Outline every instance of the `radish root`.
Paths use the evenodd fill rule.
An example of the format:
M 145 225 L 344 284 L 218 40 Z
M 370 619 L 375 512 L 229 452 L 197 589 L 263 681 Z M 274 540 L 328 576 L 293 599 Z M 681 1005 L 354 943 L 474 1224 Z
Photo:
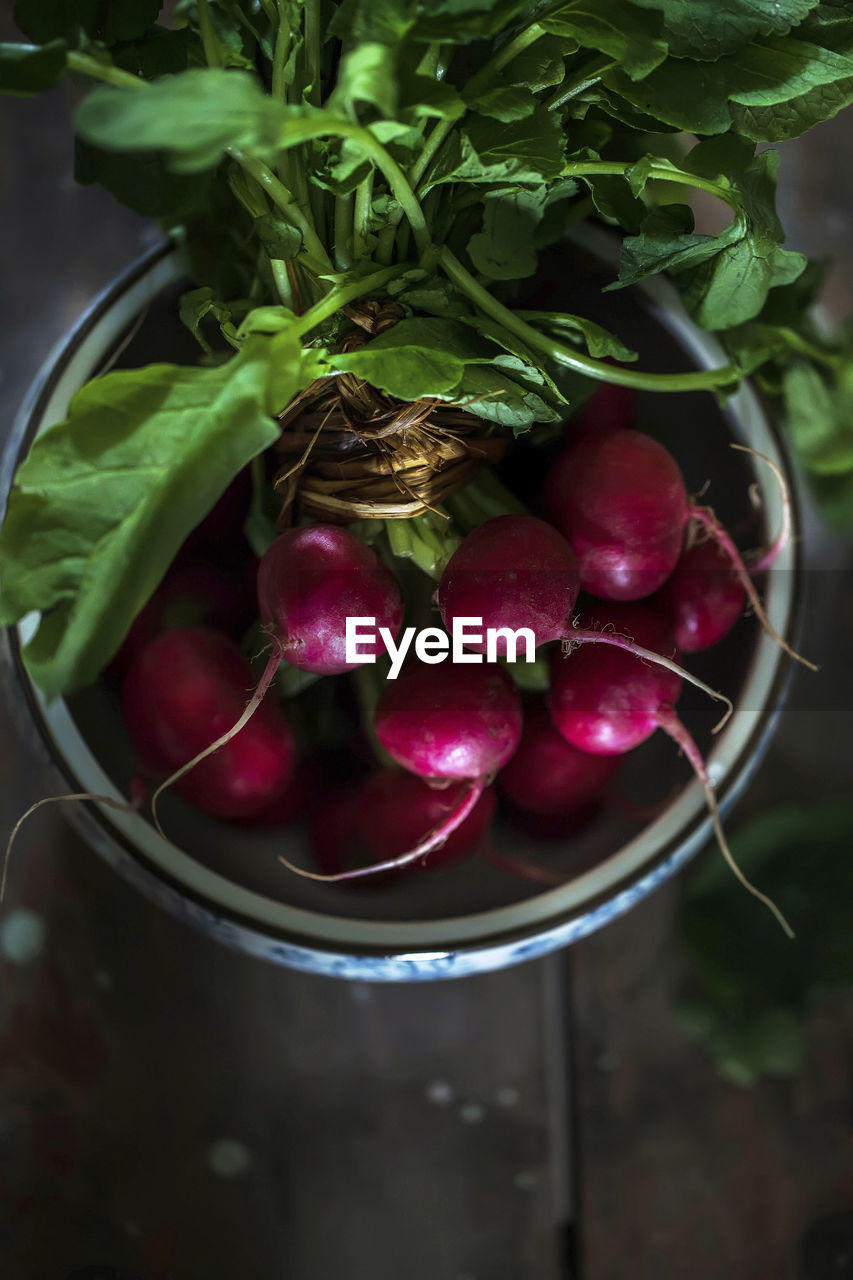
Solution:
M 238 720 L 231 728 L 171 775 L 157 787 L 151 798 L 151 816 L 156 829 L 162 838 L 166 838 L 157 813 L 157 804 L 162 793 L 171 787 L 203 760 L 221 748 L 237 735 L 248 722 L 260 705 L 274 678 L 282 660 L 284 650 L 281 645 L 276 645 L 256 688 Z
M 740 452 L 744 452 L 761 460 L 770 468 L 779 486 L 782 504 L 782 524 L 778 535 L 771 545 L 751 567 L 751 573 L 756 574 L 762 572 L 771 567 L 790 540 L 792 519 L 790 490 L 783 474 L 775 462 L 762 452 L 740 444 L 732 443 L 731 448 Z
M 130 802 L 117 800 L 113 797 L 94 793 L 74 793 L 64 795 L 45 797 L 32 804 L 18 820 L 13 828 L 7 841 L 0 878 L 0 905 L 4 901 L 7 884 L 9 866 L 13 845 L 22 826 L 32 815 L 44 805 L 68 802 L 95 802 L 120 811 L 130 813 L 137 812 L 141 805 L 141 798 Z
M 280 855 L 279 861 L 292 872 L 302 877 L 321 882 L 340 882 L 399 869 L 418 861 L 442 845 L 457 828 L 463 823 L 473 810 L 483 794 L 487 778 L 473 779 L 468 792 L 458 807 L 436 827 L 432 829 L 413 850 L 387 861 L 335 874 L 319 874 L 299 867 Z
M 817 666 L 796 652 L 776 630 L 769 621 L 750 573 L 731 537 L 720 523 L 712 509 L 694 505 L 690 507 L 691 517 L 701 523 L 729 559 L 732 567 L 758 619 L 766 633 L 791 657 L 814 672 L 820 670 Z
M 713 699 L 726 704 L 726 710 L 722 718 L 714 728 L 712 732 L 717 733 L 725 726 L 733 711 L 733 703 L 727 696 L 717 691 L 673 661 L 637 644 L 631 637 L 607 630 L 583 629 L 575 626 L 571 634 L 563 638 L 562 647 L 564 655 L 568 656 L 577 645 L 588 643 L 605 643 L 623 649 L 640 658 L 667 669 L 701 690 Z
M 689 732 L 673 711 L 662 711 L 659 715 L 659 724 L 674 740 L 684 753 L 702 786 L 719 847 L 731 870 L 746 890 L 764 904 L 772 913 L 789 939 L 793 939 L 795 934 L 788 921 L 776 904 L 749 881 L 734 859 L 724 834 L 712 783 L 704 759 Z

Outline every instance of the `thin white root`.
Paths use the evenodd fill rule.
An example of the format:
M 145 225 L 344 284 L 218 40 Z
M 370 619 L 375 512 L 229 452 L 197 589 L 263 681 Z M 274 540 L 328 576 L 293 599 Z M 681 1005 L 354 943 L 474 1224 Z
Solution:
M 203 760 L 214 753 L 236 736 L 249 721 L 261 703 L 278 670 L 282 656 L 282 649 L 280 645 L 276 645 L 256 688 L 238 720 L 230 729 L 171 775 L 157 787 L 151 798 L 151 816 L 156 829 L 162 838 L 166 838 L 157 813 L 157 804 L 162 793 L 171 787 Z
M 781 470 L 774 461 L 760 451 L 732 442 L 731 446 L 734 450 L 747 453 L 763 461 L 772 471 L 779 486 L 782 504 L 782 524 L 777 537 L 771 545 L 751 567 L 751 573 L 757 574 L 771 567 L 790 540 L 792 522 L 790 489 Z
M 771 624 L 761 602 L 758 592 L 737 548 L 729 535 L 710 508 L 701 507 L 694 504 L 690 507 L 691 516 L 703 525 L 728 558 L 754 612 L 766 633 L 792 658 L 813 671 L 819 671 L 818 667 L 795 651 Z
M 0 878 L 0 904 L 4 900 L 11 854 L 14 843 L 21 828 L 25 821 L 44 805 L 68 802 L 96 802 L 123 812 L 138 812 L 139 801 L 133 802 L 119 801 L 109 796 L 91 793 L 73 793 L 65 795 L 46 797 L 41 799 L 30 806 L 18 820 L 13 828 L 7 841 Z
M 743 887 L 769 909 L 789 939 L 793 939 L 795 934 L 790 924 L 776 904 L 749 881 L 734 859 L 724 833 L 710 777 L 703 758 L 689 732 L 673 711 L 660 713 L 659 724 L 674 740 L 683 751 L 703 788 L 707 805 L 719 847 L 728 865 Z
M 486 783 L 486 778 L 471 780 L 470 788 L 462 802 L 452 813 L 426 835 L 413 850 L 387 861 L 334 874 L 320 874 L 298 867 L 282 856 L 278 860 L 290 871 L 302 877 L 321 882 L 340 882 L 400 869 L 425 857 L 443 844 L 449 837 L 468 817 L 481 797 Z
M 568 656 L 576 645 L 588 643 L 605 643 L 623 649 L 642 659 L 665 668 L 695 686 L 712 698 L 725 704 L 726 710 L 712 732 L 716 734 L 725 726 L 733 711 L 733 703 L 727 696 L 715 690 L 697 677 L 671 660 L 639 645 L 630 637 L 613 631 L 575 628 L 570 635 L 563 638 L 562 647 L 564 655 Z

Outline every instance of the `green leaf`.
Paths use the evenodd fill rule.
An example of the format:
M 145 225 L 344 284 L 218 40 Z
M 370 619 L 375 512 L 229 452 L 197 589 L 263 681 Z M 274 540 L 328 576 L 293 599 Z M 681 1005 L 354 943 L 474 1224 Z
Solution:
M 149 80 L 160 76 L 179 73 L 187 69 L 190 49 L 190 34 L 187 29 L 169 30 L 155 25 L 141 38 L 116 45 L 111 51 L 112 59 L 115 65 L 133 74 Z
M 556 0 L 537 18 L 538 24 L 551 34 L 575 39 L 584 47 L 598 50 L 610 56 L 630 79 L 637 79 L 647 75 L 666 58 L 668 49 L 665 41 L 660 38 L 660 14 L 640 11 L 628 0 Z
M 679 925 L 682 942 L 693 972 L 694 992 L 679 1014 L 683 1030 L 708 1048 L 723 1075 L 745 1085 L 765 1075 L 793 1075 L 800 1067 L 803 1018 L 825 992 L 849 984 L 853 976 L 853 864 L 843 854 L 853 838 L 853 808 L 847 803 L 772 809 L 732 839 L 734 857 L 747 875 L 784 910 L 798 932 L 794 946 L 785 940 L 767 913 L 757 912 L 754 900 L 740 890 L 716 850 L 704 860 L 689 881 L 680 910 Z
M 710 63 L 670 57 L 643 80 L 635 81 L 620 68 L 605 72 L 602 80 L 640 110 L 669 125 L 701 135 L 721 133 L 732 127 L 749 139 L 774 141 L 797 136 L 818 122 L 828 119 L 853 99 L 853 55 L 802 40 L 795 34 L 752 41 L 746 48 Z
M 64 40 L 58 39 L 42 45 L 0 43 L 0 93 L 22 96 L 31 96 L 53 87 L 64 74 L 66 66 L 66 46 Z
M 328 356 L 327 366 L 329 373 L 348 372 L 356 374 L 388 394 L 411 402 L 425 396 L 445 396 L 456 387 L 470 363 L 488 363 L 494 354 L 488 344 L 482 342 L 461 325 L 451 320 L 419 317 L 403 320 L 356 351 Z
M 356 117 L 358 104 L 368 104 L 375 107 L 386 117 L 393 117 L 398 109 L 397 63 L 395 50 L 387 45 L 374 42 L 365 42 L 347 52 L 341 61 L 335 89 L 329 100 L 328 106 Z
M 553 334 L 563 341 L 567 340 L 577 345 L 581 342 L 591 356 L 597 359 L 608 357 L 623 363 L 637 360 L 638 354 L 624 345 L 618 337 L 594 322 L 583 317 L 567 313 L 532 311 L 522 311 L 517 313 L 526 322 Z
M 266 253 L 271 259 L 286 260 L 295 258 L 302 249 L 302 235 L 300 231 L 272 212 L 256 218 L 254 225 Z
M 534 239 L 536 229 L 544 214 L 547 196 L 546 188 L 541 187 L 530 190 L 514 189 L 489 192 L 485 197 L 483 229 L 468 242 L 468 252 L 477 270 L 491 279 L 502 280 L 523 279 L 535 273 L 537 262 Z
M 783 383 L 787 424 L 807 468 L 817 474 L 827 476 L 840 475 L 853 470 L 853 364 L 843 366 L 833 387 L 814 366 L 803 360 L 797 360 L 785 371 Z
M 521 433 L 526 431 L 536 423 L 547 423 L 559 420 L 560 414 L 536 392 L 494 367 L 477 365 L 466 368 L 462 379 L 454 389 L 453 400 L 465 403 L 466 410 L 474 415 Z
M 429 185 L 450 182 L 468 182 L 474 184 L 513 183 L 538 186 L 544 181 L 551 181 L 559 177 L 563 164 L 563 138 L 561 122 L 557 114 L 539 106 L 527 118 L 506 123 L 498 123 L 484 116 L 474 115 L 452 134 L 438 156 L 429 178 Z
M 478 94 L 468 104 L 480 114 L 505 122 L 522 119 L 532 114 L 537 106 L 537 100 L 530 90 L 512 86 L 498 86 Z
M 99 183 L 123 204 L 143 216 L 156 218 L 167 228 L 172 228 L 207 210 L 211 202 L 212 169 L 204 173 L 176 174 L 171 171 L 164 156 L 158 153 L 126 153 L 104 150 L 90 144 L 78 137 L 75 141 L 75 180 L 84 185 Z
M 25 650 L 25 661 L 35 681 L 48 697 L 66 694 L 94 680 L 116 651 L 132 621 L 155 588 L 184 539 L 209 510 L 234 476 L 277 438 L 278 429 L 270 410 L 304 386 L 314 371 L 297 341 L 285 333 L 270 341 L 255 339 L 227 364 L 211 369 L 159 365 L 108 374 L 88 384 L 73 398 L 68 418 L 39 437 L 18 471 L 0 541 L 0 619 L 11 624 L 35 609 L 42 613 L 38 631 Z M 280 339 L 290 338 L 289 350 Z
M 244 72 L 215 69 L 195 69 L 157 81 L 136 91 L 107 85 L 95 89 L 79 107 L 76 119 L 78 131 L 85 140 L 109 151 L 159 151 L 169 156 L 169 163 L 176 172 L 195 173 L 217 164 L 228 146 L 262 153 L 274 150 L 287 123 L 305 117 L 305 108 L 289 108 L 266 95 L 252 76 Z
M 757 36 L 785 35 L 802 21 L 817 4 L 819 0 L 631 0 L 634 4 L 643 8 L 663 11 L 667 41 L 674 56 L 713 61 L 742 47 Z
M 140 37 L 155 23 L 161 8 L 161 0 L 17 0 L 14 10 L 15 20 L 20 29 L 37 44 L 44 44 L 61 38 L 75 48 L 80 42 L 81 34 L 108 46 Z
M 461 96 L 453 86 L 446 82 L 431 79 L 424 75 L 415 74 L 405 77 L 400 87 L 399 109 L 401 114 L 419 119 L 432 117 L 449 120 L 456 120 L 465 114 L 466 105 Z
M 526 88 L 535 93 L 561 85 L 565 76 L 565 59 L 576 51 L 577 46 L 575 41 L 556 36 L 546 35 L 539 38 L 514 58 L 502 73 L 502 79 L 505 83 Z
M 771 288 L 790 284 L 805 270 L 806 257 L 780 248 L 784 233 L 774 208 L 778 152 L 765 150 L 743 167 L 746 156 L 740 149 L 733 167 L 740 169 L 737 186 L 725 179 L 723 187 L 736 210 L 733 220 L 718 236 L 693 235 L 693 216 L 688 206 L 676 204 L 654 209 L 644 218 L 638 235 L 624 240 L 618 284 L 610 287 L 624 287 L 647 275 L 667 270 L 675 275 L 686 305 L 698 323 L 709 329 L 724 329 L 745 323 L 759 314 Z M 707 165 L 715 169 L 727 148 L 731 162 L 732 144 L 720 143 L 709 151 L 705 143 L 696 148 L 695 166 L 700 170 Z M 674 165 L 648 157 L 625 176 L 634 178 L 636 188 L 644 185 L 652 165 L 666 164 L 670 172 L 679 173 Z
M 533 13 L 536 7 L 535 0 L 422 0 L 416 4 L 409 0 L 344 0 L 331 19 L 330 33 L 352 42 L 376 41 L 393 45 L 406 39 L 429 42 L 439 41 L 461 43 L 488 38 L 509 24 L 514 17 Z

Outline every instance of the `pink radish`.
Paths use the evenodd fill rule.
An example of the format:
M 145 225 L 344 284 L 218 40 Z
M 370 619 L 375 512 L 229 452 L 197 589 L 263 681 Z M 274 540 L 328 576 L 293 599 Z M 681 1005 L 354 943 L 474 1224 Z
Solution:
M 137 616 L 111 665 L 111 672 L 123 679 L 141 651 L 161 630 L 192 625 L 207 625 L 234 636 L 251 623 L 254 591 L 248 590 L 248 583 L 224 572 L 205 560 L 181 560 L 171 568 L 161 584 Z
M 654 604 L 669 619 L 678 649 L 689 654 L 714 646 L 726 636 L 742 614 L 744 607 L 744 591 L 729 561 L 716 542 L 710 539 L 694 544 L 683 552 L 674 571 L 654 598 Z
M 605 382 L 598 385 L 586 403 L 567 423 L 567 437 L 573 440 L 582 434 L 595 433 L 599 434 L 606 431 L 633 427 L 636 419 L 636 391 L 632 388 Z
M 667 450 L 650 436 L 632 429 L 615 429 L 602 434 L 590 433 L 570 442 L 551 467 L 546 482 L 544 497 L 548 518 L 568 540 L 579 560 L 581 585 L 601 599 L 634 600 L 653 593 L 671 573 L 679 557 L 690 510 L 686 489 L 679 467 Z
M 589 754 L 571 745 L 556 729 L 544 702 L 538 700 L 525 709 L 524 726 L 518 750 L 499 773 L 498 784 L 501 792 L 518 807 L 539 815 L 563 816 L 573 814 L 598 796 L 620 766 L 619 758 Z
M 484 630 L 517 631 L 526 628 L 533 633 L 535 647 L 560 639 L 569 648 L 592 643 L 628 648 L 643 658 L 672 670 L 718 700 L 731 703 L 700 680 L 677 667 L 668 656 L 641 648 L 628 638 L 607 631 L 579 630 L 573 623 L 571 614 L 577 593 L 577 572 L 574 554 L 565 539 L 547 523 L 523 513 L 490 518 L 465 538 L 447 564 L 438 589 L 438 601 L 443 621 L 449 629 L 460 618 L 481 618 Z M 500 635 L 495 646 L 496 654 L 507 654 L 507 637 Z M 484 643 L 466 643 L 466 648 L 482 652 Z
M 289 530 L 276 539 L 262 557 L 258 573 L 258 595 L 262 624 L 271 634 L 282 658 L 303 670 L 319 674 L 338 674 L 360 664 L 346 661 L 345 629 L 347 617 L 372 617 L 396 637 L 403 619 L 403 606 L 399 587 L 393 575 L 379 560 L 375 552 L 343 526 L 316 524 Z
M 450 627 L 455 617 L 481 618 L 485 628 L 516 630 L 524 625 L 534 631 L 536 648 L 564 636 L 579 589 L 579 575 L 575 556 L 568 542 L 546 522 L 522 513 L 494 517 L 471 532 L 461 543 L 447 564 L 438 589 L 438 604 L 445 625 Z M 504 657 L 507 652 L 506 636 L 497 639 L 496 652 Z M 483 653 L 485 643 L 465 646 Z
M 451 810 L 408 851 L 369 866 L 322 876 L 297 867 L 285 859 L 280 859 L 290 870 L 312 879 L 339 881 L 401 868 L 421 859 L 443 845 L 472 813 L 490 780 L 514 753 L 520 737 L 522 717 L 520 698 L 513 682 L 498 665 L 412 664 L 393 682 L 388 683 L 380 696 L 374 716 L 374 729 L 378 742 L 399 765 L 442 790 L 459 781 L 467 784 Z
M 580 750 L 603 756 L 621 755 L 642 743 L 660 728 L 670 735 L 683 751 L 702 785 L 719 845 L 733 872 L 747 889 L 769 907 L 789 937 L 794 933 L 775 904 L 748 882 L 734 860 L 725 839 L 709 774 L 695 742 L 674 711 L 681 689 L 681 679 L 672 671 L 640 661 L 633 653 L 615 648 L 589 646 L 567 659 L 558 655 L 553 664 L 549 704 L 554 724 L 566 741 Z M 645 647 L 674 652 L 674 640 L 666 622 L 649 607 L 641 605 L 610 605 L 603 621 L 621 633 L 636 637 Z
M 312 824 L 311 841 L 316 860 L 322 871 L 332 875 L 395 859 L 410 850 L 458 807 L 463 791 L 463 786 L 437 790 L 412 774 L 388 770 L 374 774 L 328 798 L 320 807 Z M 492 821 L 495 805 L 494 790 L 486 788 L 468 817 L 449 835 L 445 843 L 424 858 L 423 866 L 433 868 L 450 864 L 473 852 L 483 841 Z M 370 879 L 370 884 L 387 884 L 393 877 L 393 871 Z
M 152 815 L 158 828 L 157 805 L 160 794 L 228 743 L 250 720 L 260 706 L 282 660 L 309 672 L 329 675 L 352 669 L 355 664 L 346 661 L 346 617 L 374 617 L 377 628 L 384 627 L 395 637 L 403 620 L 403 603 L 398 583 L 372 550 L 345 527 L 317 524 L 291 529 L 275 540 L 261 559 L 256 580 L 262 624 L 272 639 L 273 649 L 259 682 L 232 726 L 198 752 L 160 785 L 151 800 Z M 380 652 L 385 648 L 381 641 L 376 646 Z
M 711 509 L 690 502 L 678 464 L 663 446 L 646 434 L 632 429 L 618 429 L 599 435 L 587 434 L 569 444 L 553 464 L 546 481 L 544 500 L 548 517 L 570 542 L 579 562 L 581 586 L 603 600 L 630 601 L 644 598 L 662 586 L 679 559 L 690 520 L 702 525 L 726 554 L 745 594 L 765 631 L 791 656 L 812 669 L 817 669 L 795 652 L 771 625 L 750 575 L 735 544 Z
M 137 658 L 125 681 L 122 696 L 122 710 L 129 737 L 146 767 L 161 772 L 178 769 L 234 723 L 243 707 L 253 678 L 248 662 L 232 642 L 216 632 L 201 626 L 167 631 L 156 637 Z M 215 755 L 205 760 L 179 783 L 180 793 L 194 805 L 215 816 L 232 819 L 253 815 L 268 807 L 285 792 L 293 774 L 295 751 L 292 733 L 280 705 L 267 702 L 253 719 Z

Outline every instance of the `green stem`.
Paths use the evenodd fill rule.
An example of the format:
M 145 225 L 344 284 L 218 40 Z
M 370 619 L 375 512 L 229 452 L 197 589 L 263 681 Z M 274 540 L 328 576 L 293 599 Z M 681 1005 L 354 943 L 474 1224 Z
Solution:
M 374 173 L 372 169 L 356 190 L 355 195 L 353 217 L 353 245 L 352 249 L 354 259 L 359 260 L 367 256 L 366 250 L 367 238 L 370 232 L 369 223 L 372 206 Z
M 502 70 L 517 56 L 545 34 L 545 29 L 534 22 L 501 47 L 496 52 L 469 81 L 465 89 L 465 97 L 477 92 L 491 80 L 493 76 Z
M 352 237 L 354 198 L 353 193 L 336 197 L 335 207 L 334 256 L 336 268 L 340 271 L 346 271 L 351 268 L 353 260 Z
M 601 381 L 652 391 L 681 391 L 710 390 L 735 384 L 741 376 L 733 363 L 720 368 L 679 374 L 653 374 L 608 364 L 580 354 L 575 350 L 540 332 L 522 320 L 511 310 L 501 304 L 466 270 L 446 245 L 438 250 L 437 261 L 451 281 L 481 310 L 520 338 L 528 345 L 551 359 L 588 377 Z
M 563 83 L 545 105 L 548 110 L 555 110 L 559 108 L 571 99 L 597 83 L 603 73 L 616 65 L 612 59 L 602 56 L 591 60 L 576 72 L 575 76 Z
M 115 66 L 102 64 L 94 58 L 89 55 L 72 50 L 67 53 L 67 66 L 69 70 L 120 87 L 143 89 L 147 87 L 147 82 L 140 78 Z
M 692 186 L 710 193 L 723 201 L 739 213 L 739 208 L 732 192 L 711 180 L 683 171 L 669 169 L 652 165 L 648 172 L 648 180 L 656 180 Z M 579 161 L 567 163 L 563 172 L 565 176 L 588 176 L 601 175 L 624 176 L 637 162 Z
M 285 68 L 290 53 L 291 43 L 291 33 L 283 0 L 278 0 L 278 20 L 274 51 L 272 73 L 272 96 L 276 101 L 287 102 L 287 91 L 284 79 Z
M 287 221 L 301 231 L 306 252 L 325 270 L 331 270 L 332 266 L 322 242 L 317 234 L 312 221 L 292 199 L 287 189 L 269 168 L 256 158 L 248 155 L 236 148 L 229 148 L 229 152 L 246 173 L 257 181 Z
M 354 123 L 342 120 L 332 123 L 306 120 L 294 124 L 291 134 L 285 137 L 280 144 L 283 148 L 297 146 L 313 138 L 334 136 L 350 139 L 383 174 L 393 195 L 411 225 L 419 253 L 423 255 L 431 246 L 429 230 L 419 202 L 403 170 L 372 134 L 366 129 Z
M 286 264 L 283 260 L 270 258 L 270 265 L 277 292 L 283 305 L 292 310 L 294 309 L 294 301 Z
M 304 26 L 307 81 L 306 87 L 308 103 L 318 107 L 321 103 L 321 61 L 322 35 L 319 0 L 304 0 L 304 9 L 305 19 Z
M 832 370 L 839 370 L 845 362 L 840 354 L 826 351 L 806 339 L 794 330 L 784 326 L 779 331 L 791 349 Z
M 383 287 L 387 282 L 411 269 L 412 264 L 402 263 L 372 273 L 348 284 L 335 288 L 299 318 L 296 329 L 297 333 L 301 338 L 348 303 Z
M 209 67 L 220 68 L 224 66 L 209 7 L 208 0 L 197 0 L 197 7 L 200 32 L 206 61 Z

